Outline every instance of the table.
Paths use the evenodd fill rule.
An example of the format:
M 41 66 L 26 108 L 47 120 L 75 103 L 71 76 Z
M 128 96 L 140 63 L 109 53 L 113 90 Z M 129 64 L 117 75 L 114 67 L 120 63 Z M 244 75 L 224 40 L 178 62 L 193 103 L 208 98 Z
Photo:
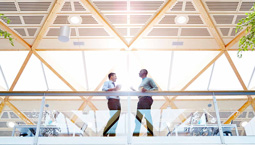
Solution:
M 176 125 L 171 133 L 171 130 L 167 135 L 167 136 L 173 134 L 174 132 L 177 137 L 180 134 L 184 134 L 192 136 L 212 136 L 219 135 L 219 128 L 217 124 L 208 124 L 204 125 Z M 222 127 L 223 133 L 230 134 L 231 134 L 232 129 L 235 128 L 236 134 L 238 136 L 239 136 L 236 124 L 222 124 Z

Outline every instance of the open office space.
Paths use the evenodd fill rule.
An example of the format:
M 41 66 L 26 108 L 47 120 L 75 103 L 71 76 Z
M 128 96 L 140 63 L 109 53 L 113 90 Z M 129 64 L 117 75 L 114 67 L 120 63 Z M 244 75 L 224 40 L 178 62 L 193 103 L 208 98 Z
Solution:
M 239 40 L 250 33 L 246 31 L 247 27 L 237 32 L 236 27 L 240 19 L 245 18 L 252 10 L 255 0 L 0 0 L 0 59 L 0 145 L 36 144 L 41 145 L 87 144 L 122 145 L 128 144 L 137 145 L 147 144 L 151 145 L 186 144 L 223 144 L 234 145 L 255 144 L 255 51 L 248 51 L 238 53 L 239 47 Z

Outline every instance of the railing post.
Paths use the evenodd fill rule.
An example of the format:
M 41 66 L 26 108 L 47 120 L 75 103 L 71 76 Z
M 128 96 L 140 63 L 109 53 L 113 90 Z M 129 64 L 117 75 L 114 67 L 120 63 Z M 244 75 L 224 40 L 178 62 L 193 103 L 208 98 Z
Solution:
M 128 96 L 128 129 L 127 140 L 127 144 L 132 144 L 132 140 L 131 125 L 131 96 Z
M 213 92 L 213 100 L 215 112 L 216 112 L 217 122 L 219 129 L 220 137 L 222 145 L 223 144 L 225 144 L 225 142 L 222 129 L 221 122 L 220 118 L 219 111 L 216 98 Z
M 36 133 L 34 139 L 33 145 L 37 145 L 38 143 L 38 139 L 40 131 L 41 122 L 43 114 L 44 107 L 45 103 L 45 94 L 42 99 L 40 110 L 38 121 L 36 129 Z

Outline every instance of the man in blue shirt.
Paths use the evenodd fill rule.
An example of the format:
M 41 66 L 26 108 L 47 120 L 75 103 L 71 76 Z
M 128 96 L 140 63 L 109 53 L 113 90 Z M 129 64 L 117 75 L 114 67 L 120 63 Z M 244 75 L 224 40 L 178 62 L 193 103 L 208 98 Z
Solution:
M 144 116 L 145 116 L 147 127 L 147 136 L 153 136 L 153 124 L 152 120 L 151 113 L 150 109 L 153 102 L 152 96 L 139 96 L 139 101 L 137 105 L 137 113 L 135 122 L 136 126 L 134 131 L 133 136 L 139 136 L 141 125 L 141 121 L 143 117 Z M 148 72 L 146 69 L 142 69 L 139 74 L 139 78 L 140 76 L 142 79 L 142 81 L 139 87 L 139 90 L 143 92 L 150 91 L 157 91 L 158 89 L 157 85 L 155 83 L 152 79 L 147 77 Z
M 103 136 L 107 136 L 107 135 L 111 136 L 115 136 L 116 134 L 115 132 L 116 130 L 119 118 L 121 109 L 120 100 L 119 96 L 107 96 L 108 103 L 108 107 L 110 111 L 110 118 L 103 132 Z M 120 86 L 119 85 L 115 86 L 115 84 L 117 77 L 115 73 L 110 73 L 108 76 L 109 80 L 104 83 L 102 90 L 105 91 L 116 91 L 120 90 Z

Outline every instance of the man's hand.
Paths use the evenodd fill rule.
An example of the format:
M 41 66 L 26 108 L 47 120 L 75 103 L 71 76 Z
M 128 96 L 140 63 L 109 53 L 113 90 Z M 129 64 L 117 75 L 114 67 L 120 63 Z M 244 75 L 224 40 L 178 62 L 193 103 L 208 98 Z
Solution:
M 121 89 L 121 85 L 117 85 L 115 88 L 117 89 L 114 91 L 117 91 Z
M 148 90 L 144 88 L 143 87 L 141 91 L 144 92 L 146 92 Z

